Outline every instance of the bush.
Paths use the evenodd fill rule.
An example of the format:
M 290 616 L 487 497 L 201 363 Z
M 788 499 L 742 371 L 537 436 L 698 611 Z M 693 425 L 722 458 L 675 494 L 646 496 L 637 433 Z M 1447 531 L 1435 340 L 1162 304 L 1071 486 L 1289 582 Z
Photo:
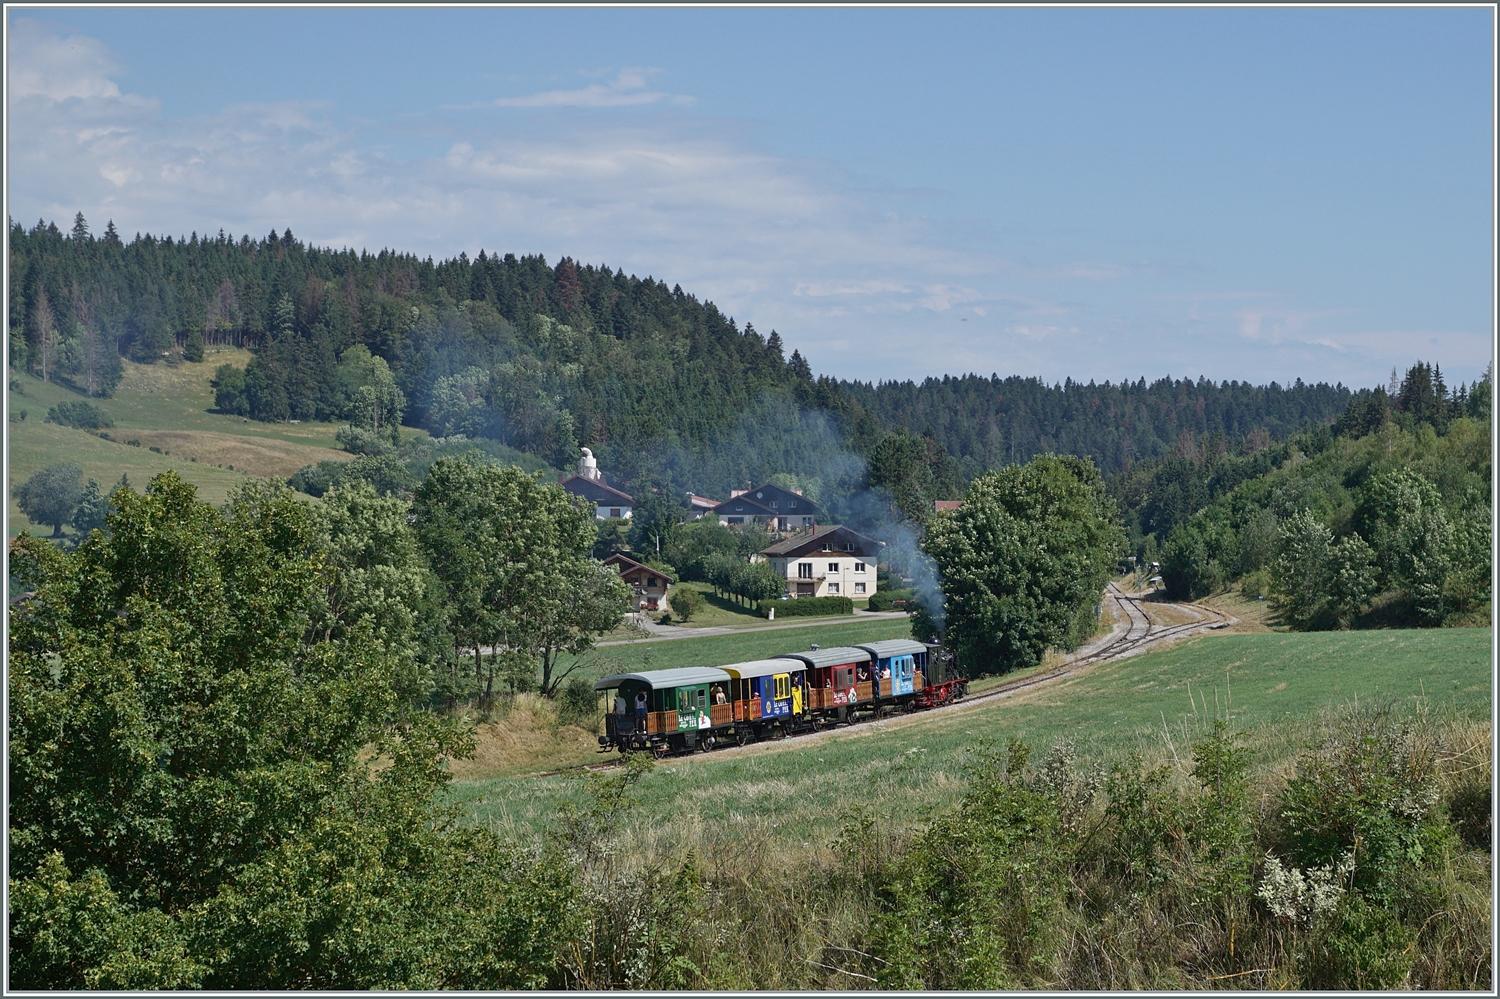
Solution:
M 685 622 L 691 619 L 692 615 L 700 609 L 703 603 L 703 598 L 700 592 L 694 588 L 683 586 L 675 587 L 668 597 L 668 602 L 678 619 Z
M 382 456 L 389 453 L 394 449 L 386 437 L 364 428 L 348 425 L 336 430 L 335 439 L 345 451 L 358 455 Z
M 68 401 L 51 407 L 46 418 L 46 422 L 83 429 L 101 429 L 115 426 L 112 419 L 100 408 L 89 403 L 81 401 Z
M 916 600 L 915 595 L 911 590 L 897 589 L 891 590 L 880 590 L 870 596 L 868 602 L 868 610 L 873 611 L 886 611 L 894 609 L 903 609 L 896 606 L 897 601 L 907 602 Z
M 815 616 L 853 614 L 853 601 L 850 597 L 834 596 L 825 597 L 808 597 L 786 600 L 764 600 L 760 602 L 759 609 L 763 616 L 769 616 L 769 610 L 775 609 L 777 617 Z
M 593 688 L 591 683 L 584 678 L 574 677 L 567 681 L 561 692 L 558 711 L 559 721 L 564 724 L 573 724 L 590 731 L 596 729 L 599 711 L 599 695 Z

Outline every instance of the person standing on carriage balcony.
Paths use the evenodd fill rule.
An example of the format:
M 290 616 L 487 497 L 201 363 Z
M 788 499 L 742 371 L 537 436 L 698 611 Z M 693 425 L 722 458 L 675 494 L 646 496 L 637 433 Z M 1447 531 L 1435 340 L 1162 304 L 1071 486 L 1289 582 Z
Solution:
M 642 732 L 646 731 L 647 727 L 647 698 L 645 692 L 643 691 L 637 694 L 635 705 L 636 717 L 637 725 Z

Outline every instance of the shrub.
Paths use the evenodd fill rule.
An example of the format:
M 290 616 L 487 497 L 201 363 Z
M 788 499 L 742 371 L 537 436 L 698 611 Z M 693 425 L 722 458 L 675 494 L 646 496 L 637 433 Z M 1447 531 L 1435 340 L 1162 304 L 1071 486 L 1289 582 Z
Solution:
M 775 609 L 777 617 L 815 616 L 853 614 L 853 598 L 838 596 L 826 597 L 808 597 L 786 600 L 762 600 L 759 605 L 762 616 L 769 616 L 770 609 Z
M 688 621 L 701 608 L 703 601 L 701 593 L 694 588 L 683 586 L 677 586 L 668 597 L 668 602 L 680 621 Z
M 907 601 L 915 601 L 915 596 L 912 591 L 901 589 L 880 590 L 870 596 L 868 602 L 868 610 L 873 611 L 886 611 L 894 609 L 903 609 L 897 606 L 898 600 L 905 606 Z
M 68 401 L 49 408 L 46 422 L 82 429 L 101 429 L 115 426 L 112 419 L 100 408 L 89 403 L 81 401 Z
M 569 679 L 562 689 L 559 701 L 558 720 L 564 724 L 573 724 L 588 730 L 596 729 L 599 711 L 599 695 L 587 680 L 579 677 L 574 677 Z
M 231 415 L 249 416 L 250 409 L 245 370 L 229 364 L 219 365 L 209 383 L 215 391 L 215 405 L 223 413 Z
M 335 439 L 345 451 L 358 455 L 380 456 L 390 453 L 393 449 L 387 437 L 363 428 L 349 425 L 338 429 L 335 435 Z

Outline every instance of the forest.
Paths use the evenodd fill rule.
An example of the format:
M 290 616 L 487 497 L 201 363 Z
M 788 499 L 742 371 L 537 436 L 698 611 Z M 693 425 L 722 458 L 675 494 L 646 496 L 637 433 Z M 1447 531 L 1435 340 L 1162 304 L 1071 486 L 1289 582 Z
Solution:
M 1122 510 L 1133 554 L 1142 562 L 1159 561 L 1167 593 L 1177 599 L 1197 599 L 1236 583 L 1249 595 L 1270 598 L 1290 626 L 1302 629 L 1488 623 L 1491 551 L 1491 376 L 1450 391 L 1438 366 L 1418 362 L 1390 386 L 1361 391 L 1335 423 L 1306 428 L 1275 445 L 1262 433 L 1235 440 L 1220 434 L 1201 441 L 1184 434 L 1172 452 L 1112 478 L 1109 489 Z
M 463 254 L 438 262 L 390 249 L 375 252 L 313 247 L 291 234 L 122 237 L 111 222 L 97 236 L 80 213 L 66 233 L 54 223 L 9 224 L 11 287 L 8 322 L 13 365 L 96 398 L 108 396 L 120 378 L 120 358 L 156 364 L 175 351 L 196 359 L 205 345 L 229 343 L 256 351 L 248 367 L 221 372 L 219 408 L 259 420 L 345 420 L 373 427 L 384 413 L 439 436 L 489 440 L 567 469 L 585 444 L 625 488 L 721 495 L 778 472 L 828 484 L 848 484 L 886 436 L 901 431 L 930 443 L 936 498 L 956 498 L 964 483 L 983 472 L 1049 452 L 1088 456 L 1107 475 L 1170 452 L 1184 433 L 1235 438 L 1261 431 L 1278 441 L 1303 426 L 1335 419 L 1353 396 L 1344 386 L 1171 379 L 1049 385 L 1035 378 L 970 375 L 873 384 L 815 375 L 806 358 L 775 330 L 766 335 L 675 285 L 565 258 L 551 265 L 540 255 Z M 375 446 L 356 434 L 355 450 Z

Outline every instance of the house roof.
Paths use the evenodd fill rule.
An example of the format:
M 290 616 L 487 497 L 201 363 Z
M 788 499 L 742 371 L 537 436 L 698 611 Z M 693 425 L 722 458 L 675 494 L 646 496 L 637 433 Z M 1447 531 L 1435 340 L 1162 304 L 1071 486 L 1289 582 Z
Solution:
M 725 665 L 721 667 L 735 679 L 744 679 L 777 674 L 778 673 L 799 672 L 803 666 L 791 664 L 785 657 L 757 660 Z
M 675 582 L 676 578 L 672 573 L 649 566 L 635 560 L 619 552 L 611 554 L 601 561 L 606 565 L 619 565 L 622 575 L 626 572 L 638 569 L 665 577 L 669 582 Z
M 565 491 L 573 495 L 578 495 L 595 503 L 605 505 L 614 504 L 634 506 L 634 500 L 630 495 L 606 485 L 599 481 L 573 475 L 563 480 L 560 484 Z
M 748 514 L 754 516 L 776 516 L 778 513 L 747 495 L 740 495 L 724 501 L 713 507 L 713 511 L 721 515 Z
M 870 652 L 862 647 L 835 647 L 784 654 L 779 658 L 800 660 L 810 666 L 817 668 L 869 662 L 872 657 Z
M 935 512 L 955 510 L 959 509 L 962 504 L 962 500 L 934 500 L 933 504 Z
M 705 683 L 723 682 L 730 679 L 730 675 L 721 669 L 706 667 L 688 667 L 675 669 L 611 675 L 596 681 L 593 689 L 597 691 L 620 687 L 624 681 L 631 680 L 642 682 L 652 689 L 668 689 Z
M 841 525 L 828 525 L 801 532 L 777 542 L 762 550 L 761 554 L 772 557 L 781 556 L 793 557 L 821 550 L 825 541 L 832 542 L 832 535 L 838 535 L 842 544 L 853 542 L 856 546 L 856 553 L 868 553 L 873 551 L 881 544 Z
M 909 639 L 893 639 L 862 644 L 858 646 L 878 659 L 888 658 L 895 656 L 922 653 L 930 651 L 926 645 Z
M 696 510 L 704 510 L 711 509 L 719 505 L 720 501 L 690 493 L 687 494 L 690 507 Z

